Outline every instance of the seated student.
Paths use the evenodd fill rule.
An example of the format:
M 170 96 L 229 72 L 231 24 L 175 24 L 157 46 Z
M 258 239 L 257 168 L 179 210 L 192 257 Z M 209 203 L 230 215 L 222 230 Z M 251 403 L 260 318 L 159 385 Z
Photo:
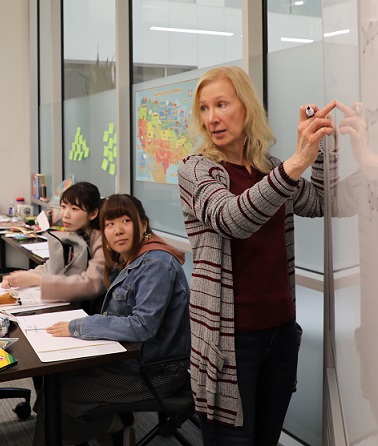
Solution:
M 106 290 L 103 277 L 105 265 L 101 235 L 99 229 L 99 211 L 102 204 L 102 200 L 98 188 L 89 182 L 78 182 L 64 191 L 60 199 L 60 215 L 65 231 L 82 235 L 87 241 L 89 248 L 89 260 L 86 267 L 82 272 L 70 275 L 50 273 L 55 270 L 53 255 L 45 264 L 28 271 L 15 271 L 4 277 L 1 284 L 2 288 L 16 287 L 23 288 L 34 286 L 40 286 L 42 299 L 66 300 L 70 301 L 94 299 L 104 294 Z
M 64 444 L 79 444 L 98 437 L 102 433 L 119 431 L 124 427 L 118 416 L 101 417 L 93 422 L 88 422 L 83 418 L 87 412 L 100 405 L 149 399 L 151 395 L 139 374 L 140 363 L 167 358 L 177 355 L 189 355 L 190 345 L 189 312 L 189 288 L 183 268 L 184 254 L 172 247 L 151 231 L 148 218 L 140 201 L 131 195 L 114 194 L 104 202 L 100 215 L 100 223 L 106 263 L 105 272 L 105 282 L 109 286 L 100 314 L 55 324 L 46 330 L 54 336 L 69 336 L 85 339 L 105 339 L 143 344 L 139 359 L 132 359 L 115 364 L 99 366 L 63 374 L 61 382 L 63 434 Z M 176 364 L 168 375 L 165 370 L 163 381 L 157 371 L 150 377 L 162 396 L 173 395 L 184 383 L 187 377 L 188 364 Z M 38 411 L 33 445 L 44 444 L 43 412 Z M 133 428 L 127 427 L 124 433 L 124 442 L 133 437 Z

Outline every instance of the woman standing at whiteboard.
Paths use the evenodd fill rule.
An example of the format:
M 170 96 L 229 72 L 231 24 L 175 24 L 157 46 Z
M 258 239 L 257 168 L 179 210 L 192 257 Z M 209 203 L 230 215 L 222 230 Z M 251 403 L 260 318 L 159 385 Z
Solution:
M 181 201 L 186 229 L 192 249 L 194 266 L 191 282 L 191 331 L 192 335 L 191 374 L 192 388 L 205 446 L 276 446 L 295 384 L 298 358 L 299 330 L 296 324 L 294 271 L 294 214 L 307 217 L 323 216 L 323 155 L 318 153 L 318 143 L 323 136 L 332 133 L 331 121 L 325 117 L 335 106 L 335 101 L 320 109 L 313 105 L 309 106 L 310 113 L 306 116 L 306 107 L 301 107 L 298 128 L 298 140 L 295 153 L 283 162 L 267 153 L 274 138 L 268 125 L 265 112 L 247 74 L 238 67 L 219 67 L 209 71 L 200 78 L 194 96 L 192 112 L 192 127 L 203 139 L 195 154 L 184 159 L 178 170 Z M 312 165 L 312 181 L 308 182 L 300 176 Z

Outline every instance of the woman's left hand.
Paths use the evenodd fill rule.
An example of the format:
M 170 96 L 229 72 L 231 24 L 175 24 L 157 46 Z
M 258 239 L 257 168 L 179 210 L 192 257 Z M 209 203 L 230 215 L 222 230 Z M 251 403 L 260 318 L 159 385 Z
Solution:
M 53 325 L 53 326 L 46 328 L 47 333 L 51 334 L 54 336 L 59 337 L 63 337 L 72 336 L 70 335 L 69 326 L 69 322 L 58 322 Z

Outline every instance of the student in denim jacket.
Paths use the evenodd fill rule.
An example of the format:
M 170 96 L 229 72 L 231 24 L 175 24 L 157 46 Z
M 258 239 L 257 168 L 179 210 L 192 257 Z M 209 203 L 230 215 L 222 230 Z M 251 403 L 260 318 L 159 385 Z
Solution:
M 190 352 L 189 305 L 189 288 L 186 277 L 181 265 L 184 261 L 184 254 L 169 245 L 151 231 L 148 218 L 140 201 L 130 195 L 115 194 L 109 197 L 103 205 L 100 216 L 101 232 L 103 237 L 105 261 L 105 281 L 109 287 L 100 314 L 55 324 L 46 330 L 54 336 L 70 336 L 82 339 L 106 339 L 120 341 L 129 341 L 143 346 L 139 360 L 127 360 L 114 365 L 106 365 L 64 374 L 62 380 L 63 437 L 65 442 L 80 443 L 96 437 L 105 432 L 115 432 L 124 428 L 118 416 L 102 418 L 90 423 L 84 420 L 85 413 L 99 405 L 148 399 L 151 395 L 137 372 L 141 362 L 161 359 L 175 355 L 186 355 Z M 160 390 L 163 395 L 172 395 L 182 386 L 186 379 L 188 364 L 178 363 L 173 369 L 171 376 Z M 37 425 L 34 438 L 34 445 L 43 444 L 43 414 L 38 412 Z M 159 382 L 158 374 L 154 379 Z

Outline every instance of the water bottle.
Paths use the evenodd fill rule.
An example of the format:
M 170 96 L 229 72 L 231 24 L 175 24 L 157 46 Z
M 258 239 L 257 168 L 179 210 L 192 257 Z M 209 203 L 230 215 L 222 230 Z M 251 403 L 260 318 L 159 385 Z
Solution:
M 15 217 L 16 215 L 16 207 L 15 203 L 13 199 L 11 199 L 9 203 L 8 211 L 8 215 L 11 217 Z

